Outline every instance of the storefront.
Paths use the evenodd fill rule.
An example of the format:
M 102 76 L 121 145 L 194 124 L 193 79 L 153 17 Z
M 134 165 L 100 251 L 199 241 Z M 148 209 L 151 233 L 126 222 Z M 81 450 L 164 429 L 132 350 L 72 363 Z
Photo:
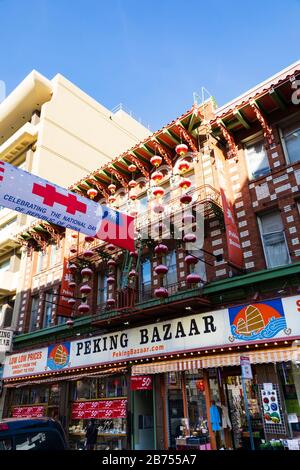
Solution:
M 253 377 L 244 382 L 251 421 L 251 428 L 256 448 L 264 441 L 292 439 L 296 441 L 299 437 L 300 407 L 299 351 L 298 342 L 300 338 L 299 307 L 300 297 L 297 296 L 182 317 L 170 320 L 53 345 L 30 351 L 24 351 L 7 356 L 3 374 L 4 383 L 8 390 L 5 410 L 6 416 L 57 416 L 65 426 L 72 448 L 82 448 L 87 424 L 91 418 L 96 419 L 98 430 L 97 449 L 148 449 L 189 448 L 206 449 L 251 447 L 240 364 L 241 355 L 249 358 Z M 260 316 L 265 326 L 255 333 L 247 331 L 247 322 L 251 315 Z

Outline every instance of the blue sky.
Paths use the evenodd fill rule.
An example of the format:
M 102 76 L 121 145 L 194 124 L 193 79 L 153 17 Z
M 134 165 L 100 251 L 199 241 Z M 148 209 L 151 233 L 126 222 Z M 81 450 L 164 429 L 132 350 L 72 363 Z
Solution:
M 36 69 L 51 79 L 58 71 L 110 109 L 121 102 L 154 131 L 189 109 L 193 102 L 193 92 L 201 93 L 201 86 L 205 86 L 221 105 L 300 58 L 299 39 L 300 0 L 252 0 L 248 2 L 229 0 L 202 1 L 197 0 L 0 0 L 0 42 L 1 46 L 0 79 L 5 81 L 9 93 L 32 69 Z

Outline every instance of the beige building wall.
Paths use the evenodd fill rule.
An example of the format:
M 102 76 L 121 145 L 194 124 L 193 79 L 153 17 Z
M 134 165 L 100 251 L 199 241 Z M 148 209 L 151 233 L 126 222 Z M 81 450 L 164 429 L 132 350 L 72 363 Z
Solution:
M 61 75 L 57 75 L 51 82 L 53 89 L 53 94 L 51 100 L 43 105 L 41 112 L 34 164 L 32 171 L 42 177 L 62 186 L 69 186 L 84 176 L 89 172 L 98 168 L 116 157 L 139 141 L 145 139 L 151 132 L 122 110 L 114 114 L 85 93 Z M 59 168 L 68 171 L 56 171 Z
M 22 163 L 22 168 L 63 187 L 68 187 L 91 171 L 100 167 L 148 136 L 150 131 L 121 109 L 114 113 L 110 111 L 88 95 L 60 74 L 50 80 L 36 71 L 32 71 L 10 94 L 0 105 L 0 159 L 18 166 Z M 32 218 L 6 209 L 0 209 L 0 327 L 4 320 L 2 305 L 15 301 L 13 325 L 19 308 L 19 299 L 23 286 L 26 261 L 26 254 L 24 253 L 20 262 L 21 252 L 14 236 L 36 220 Z M 11 261 L 8 267 L 7 260 Z

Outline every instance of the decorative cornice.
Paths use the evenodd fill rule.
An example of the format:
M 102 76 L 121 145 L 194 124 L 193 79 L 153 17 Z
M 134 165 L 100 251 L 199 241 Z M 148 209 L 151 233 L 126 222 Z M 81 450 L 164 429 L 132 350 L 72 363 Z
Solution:
M 136 156 L 131 153 L 130 153 L 126 155 L 126 159 L 127 158 L 133 163 L 134 163 L 141 172 L 145 177 L 148 182 L 149 178 L 149 172 L 147 169 Z
M 45 250 L 47 246 L 47 242 L 43 237 L 33 230 L 29 233 L 31 233 L 31 237 L 35 240 L 37 244 L 42 250 L 43 251 Z
M 221 119 L 217 119 L 217 123 L 221 131 L 223 136 L 227 143 L 230 150 L 226 153 L 229 158 L 238 157 L 238 149 L 234 139 L 232 135 L 226 128 Z
M 155 151 L 159 153 L 164 159 L 168 166 L 171 168 L 173 167 L 172 163 L 172 159 L 171 156 L 167 150 L 157 141 L 155 137 L 152 140 L 153 144 L 155 148 Z
M 50 234 L 51 238 L 53 238 L 56 244 L 59 245 L 62 238 L 62 233 L 61 233 L 55 229 L 52 225 L 48 224 L 43 224 L 44 229 Z
M 264 136 L 268 143 L 268 146 L 272 144 L 274 140 L 274 135 L 273 137 L 272 129 L 268 124 L 265 118 L 260 109 L 255 101 L 256 100 L 250 100 L 250 105 L 262 127 Z
M 176 123 L 176 127 L 180 133 L 181 138 L 185 138 L 183 139 L 188 143 L 190 147 L 193 152 L 198 152 L 198 147 L 197 149 L 196 141 L 184 127 L 179 120 Z
M 107 170 L 111 172 L 112 176 L 113 174 L 117 180 L 121 183 L 124 188 L 126 188 L 128 187 L 128 183 L 124 177 L 111 165 L 110 165 Z

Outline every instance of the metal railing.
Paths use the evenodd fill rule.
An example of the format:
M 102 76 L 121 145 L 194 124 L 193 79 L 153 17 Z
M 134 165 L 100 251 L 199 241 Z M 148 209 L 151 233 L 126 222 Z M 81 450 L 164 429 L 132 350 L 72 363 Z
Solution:
M 134 289 L 128 288 L 124 289 L 123 296 L 121 290 L 118 291 L 115 299 L 115 303 L 113 307 L 109 307 L 106 303 L 97 304 L 96 313 L 98 316 L 109 312 L 116 311 L 124 311 L 132 309 L 140 304 L 153 300 L 158 300 L 154 293 L 159 286 L 151 286 L 151 283 L 145 283 L 138 289 Z M 180 281 L 175 283 L 169 284 L 165 283 L 164 287 L 166 288 L 170 298 L 176 294 L 182 293 L 190 291 L 194 291 L 196 286 L 200 290 L 202 286 L 200 284 L 194 285 L 189 285 L 184 281 Z

